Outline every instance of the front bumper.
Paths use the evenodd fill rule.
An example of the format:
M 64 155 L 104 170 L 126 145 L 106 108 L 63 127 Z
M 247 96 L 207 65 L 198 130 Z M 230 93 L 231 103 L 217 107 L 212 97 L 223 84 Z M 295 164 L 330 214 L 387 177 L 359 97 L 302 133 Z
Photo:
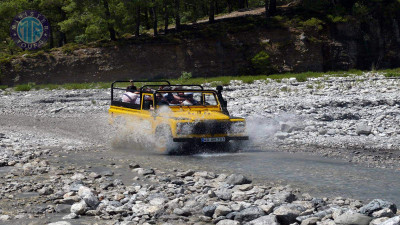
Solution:
M 192 138 L 173 138 L 173 142 L 201 142 L 201 139 L 203 138 L 198 137 L 194 137 Z M 229 136 L 225 137 L 225 139 L 226 142 L 232 140 L 249 140 L 249 137 L 247 136 Z M 222 143 L 220 142 L 214 142 L 217 143 Z

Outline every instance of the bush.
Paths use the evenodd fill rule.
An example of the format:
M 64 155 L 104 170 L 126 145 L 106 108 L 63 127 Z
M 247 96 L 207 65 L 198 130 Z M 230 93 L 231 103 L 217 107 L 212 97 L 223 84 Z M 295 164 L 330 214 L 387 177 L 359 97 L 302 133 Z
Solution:
M 29 91 L 34 88 L 35 84 L 36 83 L 29 83 L 27 84 L 22 84 L 15 86 L 14 90 L 17 91 Z
M 310 19 L 302 22 L 300 22 L 300 25 L 306 28 L 314 28 L 318 30 L 322 30 L 323 28 L 324 21 L 323 23 L 323 21 L 313 17 L 313 18 Z
M 263 74 L 261 73 L 268 74 L 270 71 L 271 73 L 271 64 L 270 57 L 267 52 L 263 51 L 261 51 L 252 58 L 251 61 L 252 64 L 257 73 Z
M 184 72 L 186 71 L 182 72 L 181 77 L 180 75 L 179 81 L 182 82 L 186 81 L 192 78 L 192 73 L 190 72 Z
M 298 82 L 306 82 L 308 80 L 307 75 L 308 74 L 300 73 L 302 74 L 297 74 L 295 77 Z
M 4 90 L 9 87 L 6 85 L 0 85 L 0 90 Z

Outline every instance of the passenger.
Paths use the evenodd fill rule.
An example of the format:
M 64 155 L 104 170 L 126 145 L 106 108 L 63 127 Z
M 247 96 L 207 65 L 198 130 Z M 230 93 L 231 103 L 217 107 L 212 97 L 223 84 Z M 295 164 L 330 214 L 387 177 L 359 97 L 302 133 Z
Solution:
M 195 105 L 199 105 L 199 102 L 193 98 L 193 93 L 190 92 L 186 94 L 185 99 L 181 104 L 181 105 L 188 106 Z
M 164 97 L 159 93 L 157 93 L 156 96 L 157 105 L 169 105 L 169 104 L 166 98 Z
M 135 104 L 135 103 L 139 96 L 139 92 L 137 92 L 137 90 L 131 86 L 128 86 L 126 90 L 126 93 L 123 94 L 121 98 L 122 100 L 122 102 L 128 103 Z

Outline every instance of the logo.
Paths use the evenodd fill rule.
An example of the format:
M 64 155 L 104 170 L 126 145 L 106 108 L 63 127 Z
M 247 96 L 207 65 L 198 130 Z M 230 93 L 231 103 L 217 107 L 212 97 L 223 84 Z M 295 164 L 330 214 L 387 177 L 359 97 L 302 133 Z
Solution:
M 14 19 L 11 25 L 10 29 L 10 33 L 11 37 L 18 46 L 25 50 L 32 50 L 40 48 L 45 44 L 50 36 L 50 26 L 48 21 L 45 16 L 36 11 L 31 10 L 27 10 L 17 15 Z

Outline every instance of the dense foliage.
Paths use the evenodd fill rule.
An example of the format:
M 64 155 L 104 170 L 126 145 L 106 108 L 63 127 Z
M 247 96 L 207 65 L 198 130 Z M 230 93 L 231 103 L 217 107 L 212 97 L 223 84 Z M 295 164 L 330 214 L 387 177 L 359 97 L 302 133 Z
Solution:
M 51 23 L 52 34 L 47 48 L 59 47 L 69 43 L 79 43 L 83 44 L 99 40 L 115 40 L 147 34 L 158 35 L 167 33 L 172 30 L 179 31 L 181 24 L 195 23 L 201 20 L 207 20 L 211 23 L 214 22 L 215 15 L 226 13 L 246 8 L 265 7 L 267 16 L 273 16 L 279 13 L 280 6 L 288 6 L 295 5 L 303 10 L 295 11 L 299 13 L 318 15 L 333 22 L 345 22 L 347 16 L 355 17 L 360 21 L 367 21 L 371 17 L 381 17 L 390 24 L 393 17 L 399 17 L 400 5 L 400 0 L 296 0 L 292 1 L 288 0 L 0 0 L 0 57 L 7 55 L 12 55 L 21 50 L 17 48 L 9 36 L 10 25 L 14 16 L 23 11 L 29 9 L 38 11 L 45 15 Z M 314 18 L 300 23 L 304 26 L 314 26 L 321 28 L 322 21 Z

